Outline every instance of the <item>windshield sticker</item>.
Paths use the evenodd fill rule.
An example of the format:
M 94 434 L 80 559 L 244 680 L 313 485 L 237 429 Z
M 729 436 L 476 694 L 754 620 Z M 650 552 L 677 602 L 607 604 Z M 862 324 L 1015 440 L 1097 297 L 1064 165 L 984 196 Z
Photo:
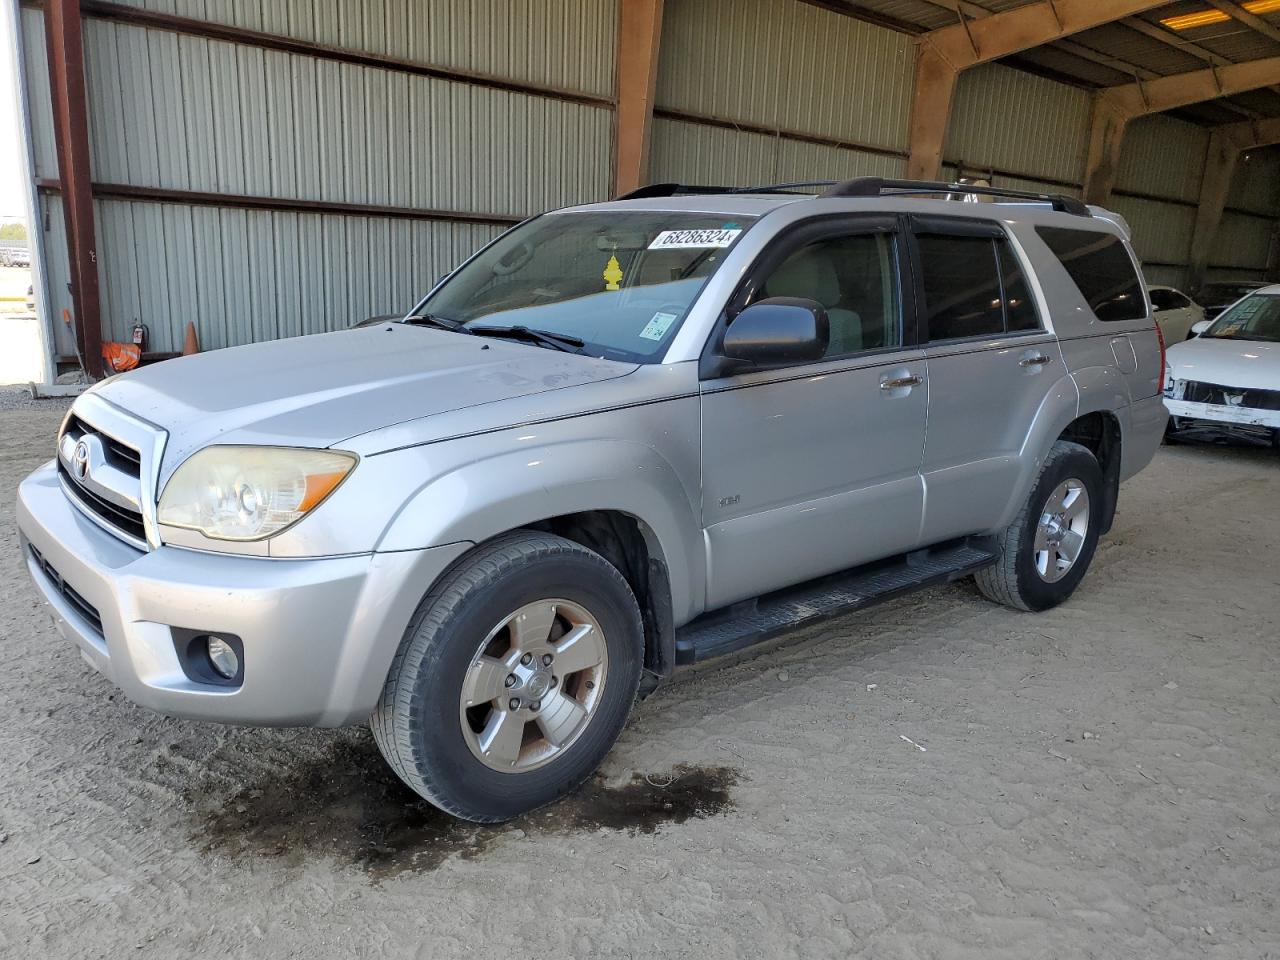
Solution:
M 741 233 L 741 229 L 687 229 L 683 230 L 669 230 L 659 233 L 649 245 L 649 250 L 678 249 L 723 248 L 730 246 Z
M 640 333 L 639 337 L 655 341 L 660 341 L 675 321 L 678 315 L 674 313 L 656 312 Z
M 612 255 L 609 259 L 606 265 L 602 275 L 606 283 L 605 290 L 610 291 L 616 291 L 620 290 L 620 282 L 625 277 L 616 255 Z

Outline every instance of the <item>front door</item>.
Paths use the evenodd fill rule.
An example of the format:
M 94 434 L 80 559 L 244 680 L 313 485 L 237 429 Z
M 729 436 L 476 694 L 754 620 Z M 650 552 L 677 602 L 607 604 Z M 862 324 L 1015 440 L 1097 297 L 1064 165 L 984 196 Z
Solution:
M 784 235 L 763 255 L 726 315 L 765 297 L 801 297 L 819 302 L 828 312 L 832 340 L 825 356 L 816 362 L 783 368 L 737 372 L 701 382 L 703 515 L 708 560 L 708 609 L 909 549 L 917 544 L 923 505 L 920 467 L 928 402 L 927 371 L 922 352 L 914 343 L 914 323 L 904 323 L 904 258 L 895 218 L 864 216 L 804 225 Z

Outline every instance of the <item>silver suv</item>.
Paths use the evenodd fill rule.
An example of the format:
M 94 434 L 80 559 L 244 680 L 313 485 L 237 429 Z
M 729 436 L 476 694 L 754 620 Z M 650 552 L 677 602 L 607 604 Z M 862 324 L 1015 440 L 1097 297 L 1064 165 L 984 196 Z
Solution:
M 749 189 L 648 187 L 624 199 L 539 215 L 504 234 L 444 279 L 406 317 L 344 332 L 247 346 L 158 364 L 103 382 L 77 400 L 59 433 L 56 458 L 20 485 L 18 515 L 25 560 L 61 631 L 133 701 L 174 716 L 243 724 L 336 726 L 368 720 L 386 760 L 418 794 L 460 818 L 498 822 L 559 798 L 595 771 L 621 730 L 634 700 L 677 668 L 909 590 L 973 574 L 986 596 L 1024 610 L 1045 610 L 1072 595 L 1113 517 L 1119 484 L 1150 462 L 1164 429 L 1162 348 L 1122 221 L 1062 196 L 860 178 L 805 196 L 798 185 Z M 955 203 L 955 193 L 989 194 L 1001 202 Z

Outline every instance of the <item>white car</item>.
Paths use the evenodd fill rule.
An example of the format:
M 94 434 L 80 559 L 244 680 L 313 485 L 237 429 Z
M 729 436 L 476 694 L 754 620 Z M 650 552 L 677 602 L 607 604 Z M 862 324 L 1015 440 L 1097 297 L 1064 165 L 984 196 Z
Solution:
M 1193 326 L 1206 318 L 1204 308 L 1176 289 L 1167 286 L 1149 285 L 1147 288 L 1152 305 L 1154 319 L 1168 345 L 1179 343 L 1190 338 Z
M 1280 445 L 1280 285 L 1266 286 L 1240 300 L 1214 321 L 1203 321 L 1194 328 L 1195 339 L 1169 346 L 1166 364 L 1165 405 L 1171 415 L 1169 434 L 1203 425 L 1227 429 Z

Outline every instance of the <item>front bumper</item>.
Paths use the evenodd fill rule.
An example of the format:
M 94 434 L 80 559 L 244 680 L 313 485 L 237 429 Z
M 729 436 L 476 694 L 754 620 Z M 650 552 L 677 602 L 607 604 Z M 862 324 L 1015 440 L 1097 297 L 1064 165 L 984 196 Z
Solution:
M 426 589 L 470 544 L 453 544 L 429 549 L 298 560 L 284 560 L 206 553 L 168 546 L 142 553 L 89 521 L 67 501 L 51 462 L 34 473 L 19 486 L 17 508 L 20 544 L 30 573 L 62 635 L 76 644 L 87 661 L 114 682 L 134 702 L 169 715 L 238 724 L 336 726 L 365 720 L 372 712 L 404 630 Z M 243 683 L 237 688 L 193 681 L 182 669 L 171 628 L 239 635 L 244 645 Z
M 1164 404 L 1171 416 L 1182 418 L 1213 421 L 1226 425 L 1261 427 L 1280 429 L 1280 410 L 1268 410 L 1181 400 L 1166 398 Z

